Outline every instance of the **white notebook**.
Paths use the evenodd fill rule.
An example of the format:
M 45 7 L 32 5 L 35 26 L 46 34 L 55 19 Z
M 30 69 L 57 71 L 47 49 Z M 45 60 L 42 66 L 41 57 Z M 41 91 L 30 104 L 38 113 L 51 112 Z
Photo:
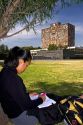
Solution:
M 46 99 L 43 103 L 38 106 L 38 108 L 42 108 L 47 107 L 53 104 L 56 104 L 56 100 L 55 102 L 54 100 L 50 98 L 46 95 Z M 38 98 L 38 95 L 33 95 L 35 96 L 30 96 L 31 100 L 34 100 Z
M 46 99 L 43 103 L 38 106 L 40 108 L 48 107 L 49 106 L 53 104 L 56 104 L 56 101 L 55 101 L 47 96 L 46 95 Z

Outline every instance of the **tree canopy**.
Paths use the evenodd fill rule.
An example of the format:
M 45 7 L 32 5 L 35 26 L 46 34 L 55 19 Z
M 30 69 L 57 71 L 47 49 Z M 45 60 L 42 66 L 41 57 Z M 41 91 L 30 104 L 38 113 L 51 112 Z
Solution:
M 83 0 L 0 0 L 0 39 L 6 37 L 7 37 L 7 33 L 8 33 L 10 29 L 14 28 L 17 23 L 21 24 L 23 27 L 23 29 L 19 31 L 17 32 L 19 32 L 25 29 L 28 31 L 29 31 L 29 29 L 33 28 L 34 30 L 34 26 L 38 24 L 39 24 L 47 18 L 51 17 L 52 12 L 54 7 L 56 7 L 59 5 L 56 3 L 61 3 L 62 6 L 66 5 L 70 5 L 68 4 L 75 2 L 73 3 L 77 3 L 83 1 Z

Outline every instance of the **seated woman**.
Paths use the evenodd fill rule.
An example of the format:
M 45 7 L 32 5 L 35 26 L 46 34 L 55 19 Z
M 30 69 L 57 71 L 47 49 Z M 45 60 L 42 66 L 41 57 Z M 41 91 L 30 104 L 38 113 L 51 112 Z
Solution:
M 35 125 L 37 123 L 37 119 L 33 116 L 26 116 L 26 111 L 27 113 L 28 109 L 33 109 L 35 108 L 45 100 L 45 96 L 40 95 L 37 100 L 32 100 L 30 99 L 30 93 L 27 92 L 24 84 L 22 78 L 17 74 L 19 74 L 25 71 L 26 68 L 30 65 L 31 61 L 31 56 L 30 52 L 26 52 L 26 51 L 18 47 L 15 47 L 11 49 L 6 59 L 5 59 L 3 68 L 0 73 L 0 98 L 1 106 L 2 106 L 4 111 L 8 116 L 8 117 L 12 119 L 12 120 L 15 124 L 16 125 Z M 32 96 L 34 93 L 31 94 Z

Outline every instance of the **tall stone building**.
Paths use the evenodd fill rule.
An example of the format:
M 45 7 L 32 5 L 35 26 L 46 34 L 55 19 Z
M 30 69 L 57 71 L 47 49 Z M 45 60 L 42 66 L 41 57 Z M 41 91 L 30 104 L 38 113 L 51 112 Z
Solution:
M 57 46 L 61 46 L 65 47 L 66 46 L 70 47 L 75 45 L 75 26 L 71 24 L 67 23 L 68 24 L 62 24 L 60 22 L 50 25 L 50 27 L 45 29 L 42 29 L 42 48 L 48 48 L 50 44 L 55 44 Z

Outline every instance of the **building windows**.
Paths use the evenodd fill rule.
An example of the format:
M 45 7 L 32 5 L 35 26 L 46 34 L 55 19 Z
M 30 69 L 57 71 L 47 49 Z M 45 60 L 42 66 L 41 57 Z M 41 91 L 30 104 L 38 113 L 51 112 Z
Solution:
M 70 45 L 70 46 L 74 45 L 75 33 L 75 29 L 73 25 L 69 24 L 60 24 L 62 23 L 58 24 L 58 22 L 56 26 L 56 23 L 54 26 L 54 24 L 50 26 L 52 27 L 44 29 L 43 28 L 42 35 L 42 39 L 43 49 L 45 45 L 45 49 L 47 47 L 48 49 L 49 44 L 53 44 L 52 43 L 56 45 L 57 46 L 61 44 L 61 45 L 65 46 L 66 45 Z M 72 28 L 69 28 L 70 27 Z

